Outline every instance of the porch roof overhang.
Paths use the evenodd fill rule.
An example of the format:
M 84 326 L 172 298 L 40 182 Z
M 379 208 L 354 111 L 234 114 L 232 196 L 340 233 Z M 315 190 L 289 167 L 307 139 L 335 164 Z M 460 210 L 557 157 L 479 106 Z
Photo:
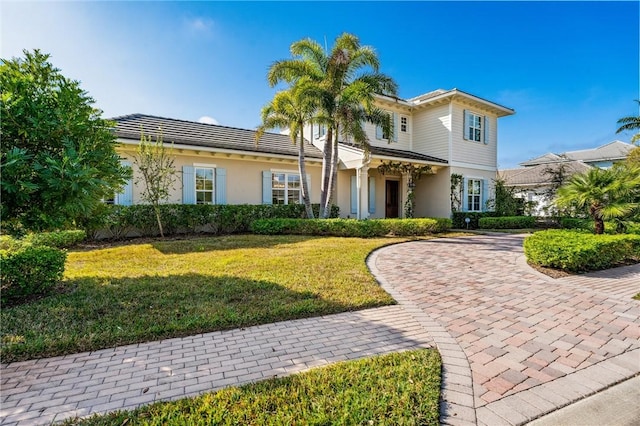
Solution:
M 384 161 L 390 161 L 403 162 L 423 165 L 438 166 L 442 167 L 448 165 L 448 161 L 443 159 L 415 152 L 375 146 L 369 146 L 368 150 L 369 164 L 375 167 Z M 361 155 L 363 160 L 365 156 L 365 150 L 359 146 L 344 142 L 340 142 L 339 147 Z M 344 162 L 345 168 L 353 168 L 352 162 Z M 353 162 L 354 163 L 361 163 L 361 161 Z

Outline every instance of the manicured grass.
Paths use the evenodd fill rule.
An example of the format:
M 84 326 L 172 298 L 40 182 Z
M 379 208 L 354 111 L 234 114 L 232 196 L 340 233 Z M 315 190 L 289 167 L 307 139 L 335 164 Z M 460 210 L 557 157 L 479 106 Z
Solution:
M 371 239 L 241 235 L 232 236 L 138 243 L 85 251 L 72 251 L 68 254 L 63 291 L 49 297 L 23 305 L 3 308 L 1 312 L 2 362 L 8 362 L 88 351 L 120 345 L 313 316 L 393 304 L 393 299 L 380 288 L 364 264 L 367 256 L 373 249 L 404 239 L 385 238 Z
M 129 412 L 121 412 L 79 420 L 69 421 L 65 424 L 100 425 L 156 425 L 177 424 L 200 425 L 327 425 L 331 424 L 354 425 L 384 424 L 393 425 L 438 425 L 438 402 L 440 390 L 441 361 L 437 350 L 430 349 L 398 353 L 361 360 L 340 363 L 284 378 L 273 379 L 236 388 L 230 388 L 193 398 L 187 398 L 172 402 L 158 403 Z

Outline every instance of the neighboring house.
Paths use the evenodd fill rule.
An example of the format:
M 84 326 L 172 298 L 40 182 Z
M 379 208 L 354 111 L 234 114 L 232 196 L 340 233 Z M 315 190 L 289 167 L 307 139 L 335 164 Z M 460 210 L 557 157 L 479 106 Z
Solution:
M 555 190 L 558 184 L 558 177 L 561 173 L 567 179 L 574 174 L 586 172 L 594 167 L 579 161 L 557 161 L 552 163 L 537 164 L 533 166 L 511 169 L 503 169 L 498 172 L 498 177 L 505 182 L 505 186 L 510 187 L 515 189 L 515 194 L 518 198 L 522 198 L 528 205 L 526 209 L 527 213 L 536 216 L 543 216 L 552 215 L 552 211 L 549 211 Z
M 551 214 L 550 210 L 553 197 L 553 188 L 559 184 L 558 179 L 561 175 L 566 179 L 577 173 L 583 173 L 594 167 L 603 168 L 608 168 L 617 162 L 623 161 L 635 146 L 621 141 L 616 140 L 596 148 L 590 149 L 564 152 L 560 154 L 548 153 L 530 160 L 520 163 L 520 168 L 500 170 L 498 175 L 505 183 L 507 187 L 515 188 L 517 196 L 532 204 L 532 215 L 546 215 Z
M 365 127 L 371 148 L 365 150 L 346 141 L 340 143 L 338 179 L 334 199 L 343 217 L 368 218 L 402 217 L 409 188 L 408 176 L 382 175 L 376 168 L 388 161 L 431 167 L 432 173 L 419 180 L 415 187 L 416 217 L 449 217 L 451 213 L 451 174 L 463 175 L 461 204 L 458 209 L 465 211 L 484 211 L 487 200 L 491 198 L 497 170 L 497 118 L 514 114 L 513 110 L 459 90 L 435 91 L 407 100 L 378 95 L 377 104 L 392 115 L 394 126 L 393 135 L 383 135 L 381 129 L 367 123 Z M 255 131 L 135 114 L 112 119 L 117 123 L 115 132 L 121 145 L 118 149 L 125 163 L 131 164 L 142 128 L 147 135 L 155 136 L 161 128 L 166 146 L 172 145 L 180 178 L 168 202 L 179 203 L 251 204 L 300 203 L 300 183 L 297 165 L 297 148 L 285 134 L 266 133 L 257 146 L 254 141 Z M 321 126 L 311 125 L 305 129 L 306 147 L 306 163 L 312 203 L 320 203 L 321 166 L 325 132 Z M 130 183 L 122 194 L 118 194 L 115 203 L 130 204 L 140 202 L 140 190 Z

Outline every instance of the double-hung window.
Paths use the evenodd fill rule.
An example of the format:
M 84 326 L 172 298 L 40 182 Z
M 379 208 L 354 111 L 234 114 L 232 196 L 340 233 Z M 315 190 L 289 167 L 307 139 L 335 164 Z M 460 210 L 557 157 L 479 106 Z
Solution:
M 467 179 L 467 201 L 466 199 L 467 206 L 467 211 L 481 211 L 482 187 L 482 181 L 478 179 Z
M 467 126 L 466 131 L 467 139 L 478 142 L 481 142 L 483 125 L 483 117 L 479 115 L 470 112 L 468 113 Z
M 272 175 L 272 181 L 271 185 L 272 191 L 272 204 L 299 204 L 301 200 L 301 187 L 300 176 L 299 174 L 279 172 L 274 172 Z
M 214 204 L 215 199 L 214 192 L 215 185 L 214 182 L 214 168 L 200 167 L 195 167 L 195 186 L 196 204 Z

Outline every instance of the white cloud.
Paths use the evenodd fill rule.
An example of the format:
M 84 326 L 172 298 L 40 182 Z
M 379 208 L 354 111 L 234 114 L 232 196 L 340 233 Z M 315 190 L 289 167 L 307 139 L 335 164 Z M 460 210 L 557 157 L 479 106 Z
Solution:
M 219 122 L 214 118 L 207 116 L 203 116 L 196 120 L 200 123 L 215 125 L 219 125 Z
M 203 34 L 208 35 L 210 34 L 214 24 L 214 21 L 210 19 L 201 17 L 197 17 L 195 18 L 187 19 L 186 23 L 187 27 L 191 33 L 196 34 Z

